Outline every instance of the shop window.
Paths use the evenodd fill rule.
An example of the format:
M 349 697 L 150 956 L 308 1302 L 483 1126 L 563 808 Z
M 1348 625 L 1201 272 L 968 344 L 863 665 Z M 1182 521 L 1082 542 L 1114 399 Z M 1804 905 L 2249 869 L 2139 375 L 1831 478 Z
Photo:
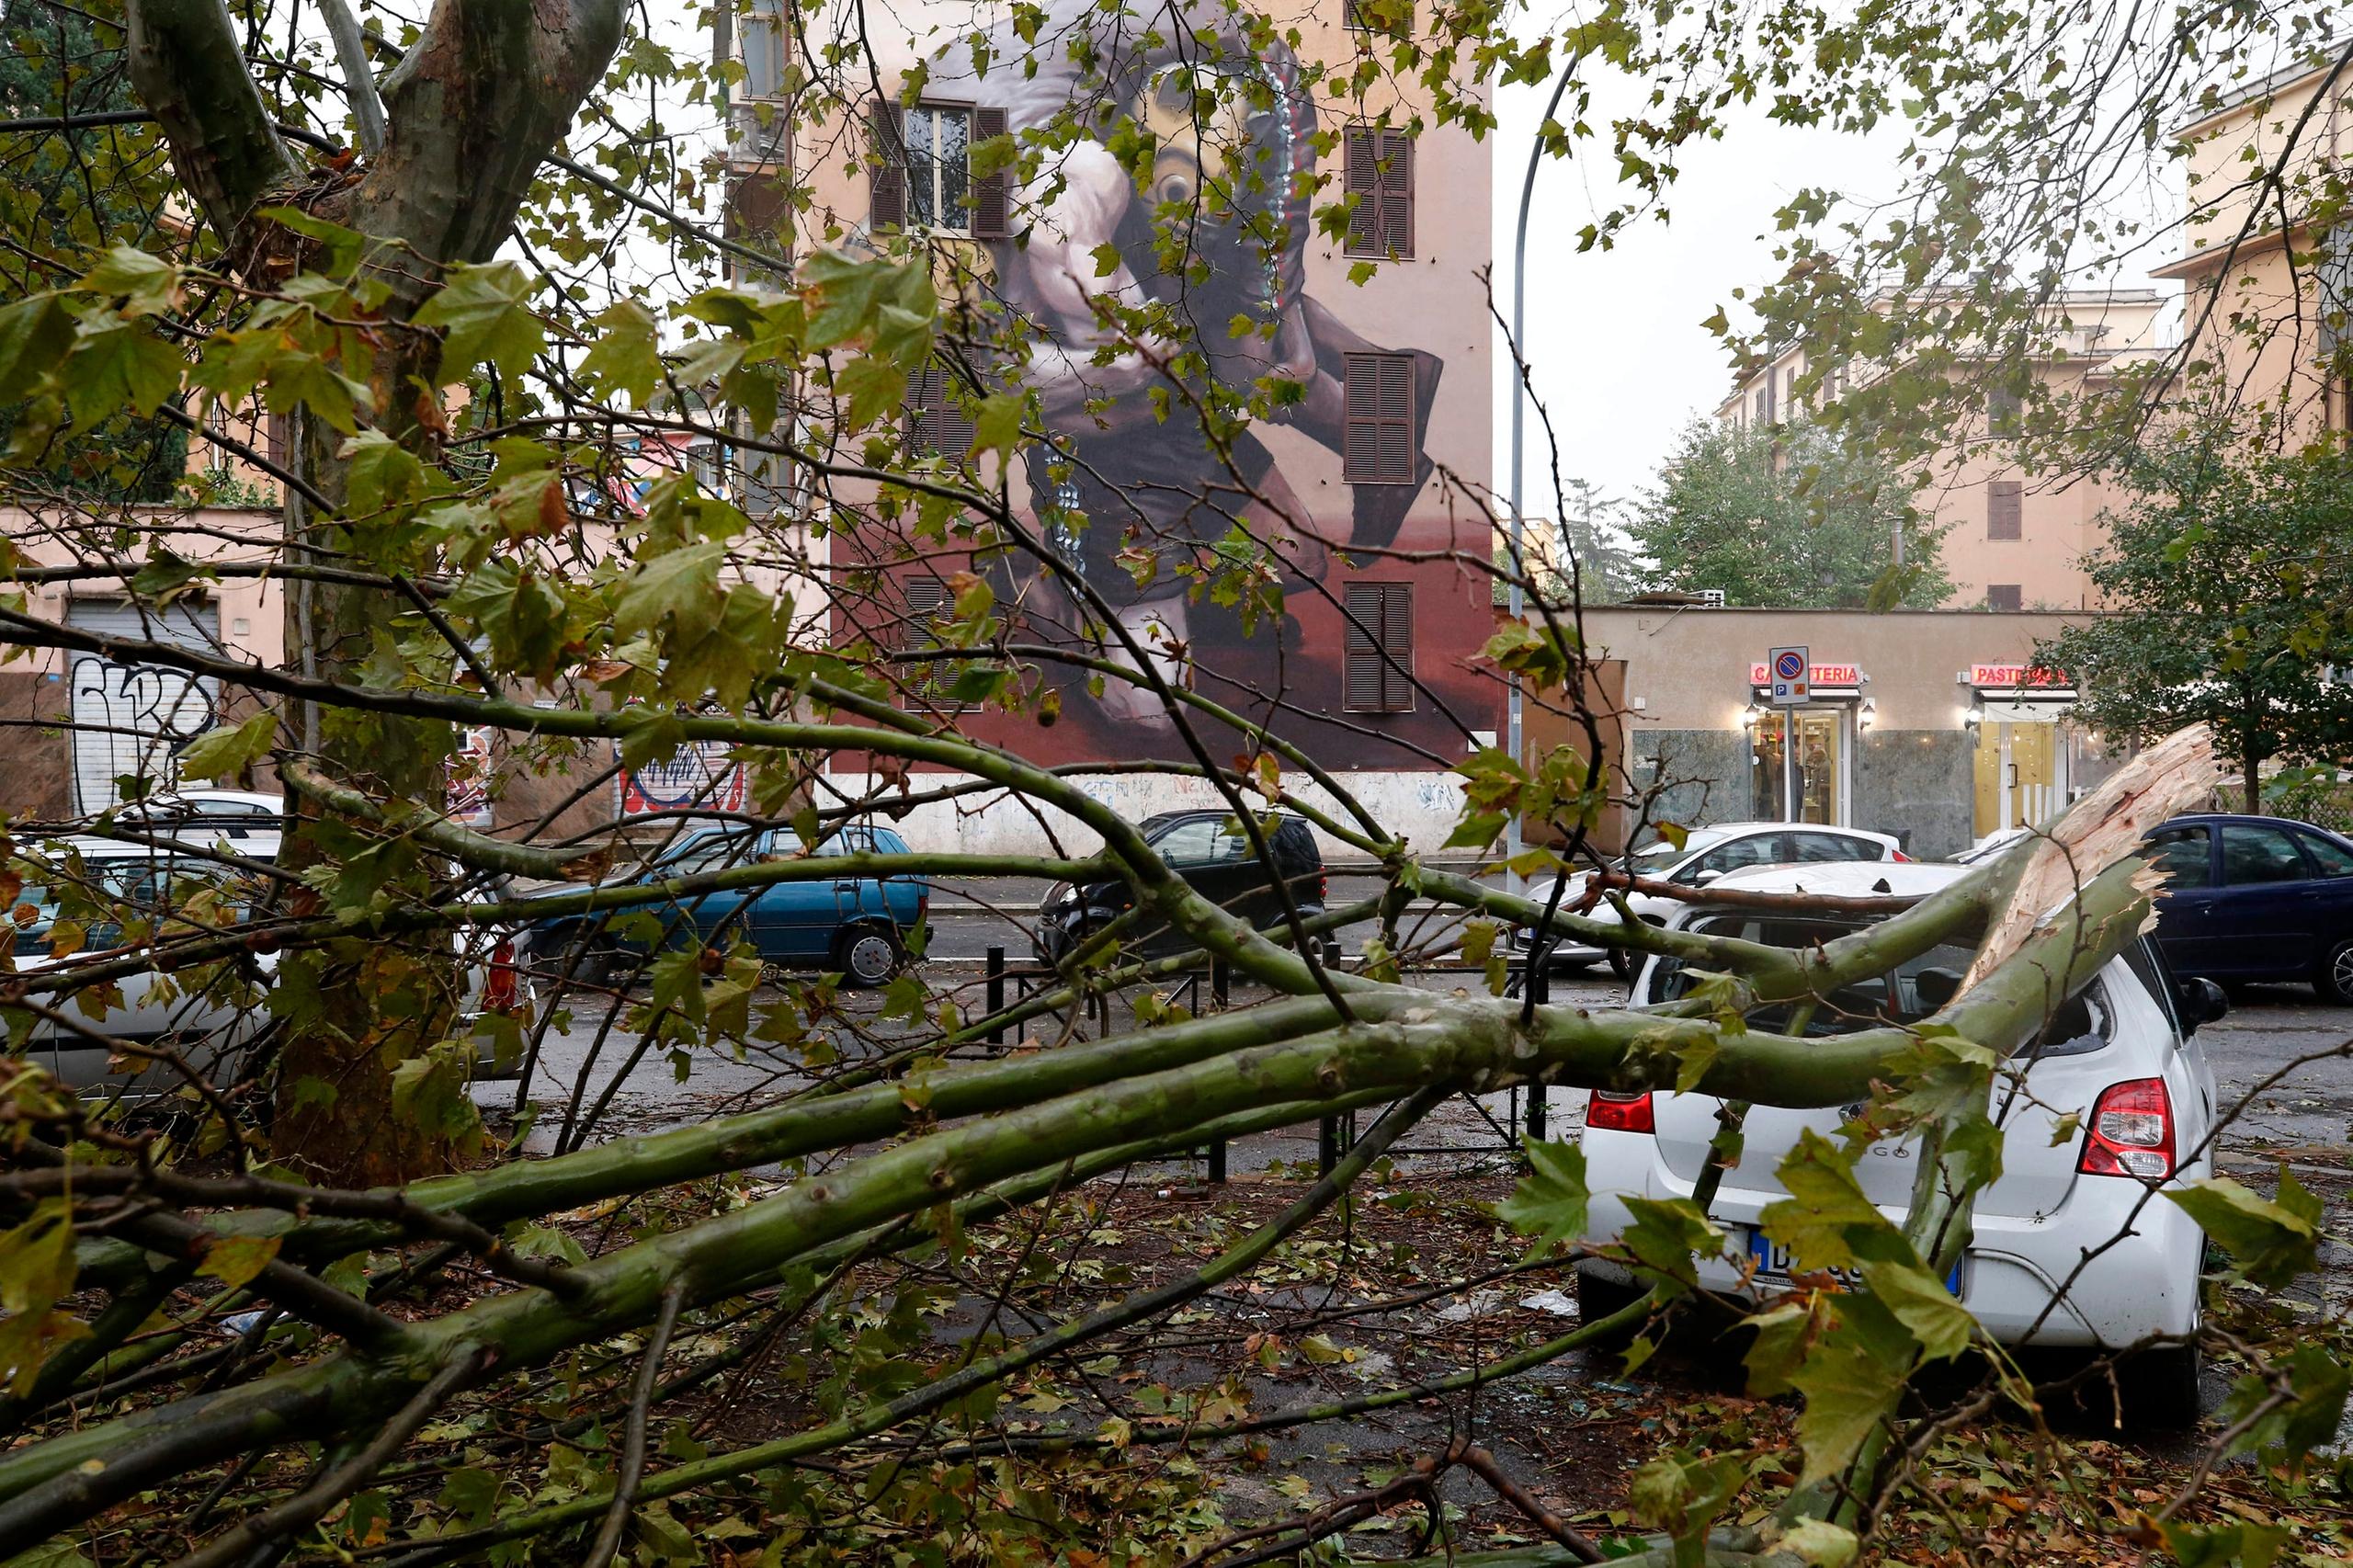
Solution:
M 1343 709 L 1350 712 L 1408 712 L 1414 709 L 1412 589 L 1407 584 L 1358 582 L 1347 585 L 1345 602 L 1347 618 L 1343 674 Z
M 1409 258 L 1414 255 L 1414 141 L 1405 131 L 1369 126 L 1353 126 L 1347 129 L 1344 145 L 1344 187 L 1355 203 L 1349 214 L 1345 254 L 1354 256 Z
M 1987 585 L 1985 591 L 1985 608 L 1994 611 L 2019 611 L 2022 608 L 2022 588 L 2020 585 Z
M 1345 426 L 1343 478 L 1348 483 L 1413 483 L 1417 450 L 1414 432 L 1415 395 L 1414 360 L 1410 355 L 1384 353 L 1347 353 L 1344 384 Z
M 1987 540 L 2018 540 L 2022 539 L 2022 482 L 2012 480 L 1988 481 L 1986 488 L 1987 508 Z
M 1752 817 L 1763 821 L 1786 820 L 1836 826 L 1847 820 L 1845 752 L 1847 729 L 1847 711 L 1837 708 L 1777 710 L 1760 718 L 1753 739 Z M 1797 809 L 1791 812 L 1787 804 L 1793 788 Z

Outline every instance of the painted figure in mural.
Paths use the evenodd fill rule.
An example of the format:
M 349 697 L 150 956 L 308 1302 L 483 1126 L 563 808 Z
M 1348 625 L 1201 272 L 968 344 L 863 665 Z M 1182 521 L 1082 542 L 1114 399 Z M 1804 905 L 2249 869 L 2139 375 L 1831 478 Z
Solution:
M 1004 111 L 1016 136 L 1085 107 L 1096 131 L 1053 153 L 1013 195 L 1012 240 L 992 242 L 998 292 L 1043 339 L 1025 369 L 1066 456 L 1032 449 L 1028 474 L 1036 512 L 1068 562 L 1105 596 L 1141 643 L 1231 655 L 1242 639 L 1238 617 L 1188 599 L 1188 580 L 1172 570 L 1240 525 L 1262 546 L 1279 540 L 1290 589 L 1324 575 L 1331 550 L 1391 544 L 1433 467 L 1422 449 L 1443 361 L 1415 349 L 1411 403 L 1412 483 L 1357 485 L 1347 518 L 1315 517 L 1261 440 L 1245 430 L 1221 457 L 1181 404 L 1164 420 L 1148 392 L 1181 346 L 1202 357 L 1216 384 L 1237 394 L 1271 377 L 1302 389 L 1272 416 L 1338 454 L 1346 448 L 1346 355 L 1381 351 L 1305 290 L 1316 114 L 1297 59 L 1279 40 L 1245 40 L 1222 7 L 1199 3 L 1120 17 L 1086 0 L 1054 0 L 1030 44 L 1006 28 L 989 40 L 996 68 L 976 78 L 943 56 L 930 80 L 953 96 Z M 1155 302 L 1186 322 L 1188 345 L 1149 338 L 1126 346 L 1114 312 Z M 1158 702 L 1122 683 L 1111 683 L 1101 707 L 1115 722 L 1166 724 Z M 1111 146 L 1140 127 L 1156 151 L 1142 190 Z M 1120 260 L 1105 274 L 1097 256 L 1108 244 Z

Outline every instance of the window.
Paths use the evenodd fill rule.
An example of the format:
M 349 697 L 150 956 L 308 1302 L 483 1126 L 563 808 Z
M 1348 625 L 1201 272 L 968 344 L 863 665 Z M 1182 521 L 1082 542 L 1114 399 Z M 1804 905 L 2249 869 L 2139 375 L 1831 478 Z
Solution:
M 1790 858 L 1786 846 L 1787 835 L 1768 832 L 1749 835 L 1733 840 L 1710 851 L 1689 863 L 1672 879 L 1677 883 L 1688 885 L 1697 884 L 1704 875 L 1720 875 L 1749 867 L 1781 863 Z
M 751 11 L 744 22 L 742 40 L 743 62 L 745 69 L 743 96 L 753 98 L 775 98 L 781 96 L 784 70 L 784 45 L 779 12 L 779 0 L 754 0 Z
M 1200 865 L 1233 857 L 1242 839 L 1223 830 L 1223 824 L 1216 818 L 1205 816 L 1180 821 L 1152 844 L 1164 861 L 1171 865 Z
M 2336 841 L 2308 834 L 2298 836 L 2306 854 L 2322 878 L 2353 877 L 2353 851 Z
M 972 171 L 972 144 L 1005 135 L 1008 125 L 1004 108 L 927 104 L 907 107 L 878 100 L 870 114 L 875 153 L 870 166 L 870 225 L 875 228 L 900 227 L 984 238 L 1008 238 L 1008 185 L 1004 169 L 975 178 Z
M 1800 833 L 1791 835 L 1793 845 L 1790 858 L 1801 863 L 1871 861 L 1881 858 L 1881 846 L 1871 841 L 1820 833 Z
M 1349 712 L 1406 712 L 1414 710 L 1412 590 L 1406 584 L 1358 582 L 1347 585 L 1345 602 L 1347 613 L 1343 677 L 1343 708 Z
M 903 646 L 908 650 L 929 650 L 945 646 L 938 631 L 940 622 L 954 619 L 954 597 L 945 581 L 934 575 L 915 575 L 904 579 L 901 585 L 907 613 L 904 624 L 906 639 Z M 930 707 L 956 710 L 969 705 L 953 701 L 949 696 L 964 666 L 961 660 L 940 659 L 910 664 L 904 684 L 912 696 Z
M 906 415 L 906 438 L 909 450 L 917 456 L 937 455 L 961 459 L 968 453 L 976 434 L 972 414 L 951 394 L 954 377 L 946 366 L 935 363 L 910 378 Z
M 2150 836 L 2150 842 L 2155 850 L 2151 864 L 2168 875 L 2166 891 L 2175 891 L 2203 888 L 2211 884 L 2209 830 L 2202 825 L 2164 830 Z
M 1413 138 L 1404 131 L 1368 126 L 1348 127 L 1344 142 L 1345 189 L 1353 199 L 1345 249 L 1348 256 L 1404 258 L 1414 255 L 1414 181 Z
M 1987 540 L 2018 540 L 2022 539 L 2022 483 L 2015 480 L 1995 480 L 1987 483 Z
M 1410 355 L 1381 353 L 1347 353 L 1346 357 L 1344 392 L 1345 412 L 1344 481 L 1350 483 L 1411 483 L 1415 482 L 1418 445 L 1414 433 L 1416 394 L 1414 360 Z
M 1997 437 L 2013 435 L 2017 432 L 2022 410 L 2022 400 L 2018 392 L 2011 389 L 1999 387 L 1989 390 L 1986 400 L 1987 420 L 1990 432 Z
M 2222 882 L 2232 887 L 2300 881 L 2309 879 L 2310 872 L 2293 835 L 2282 829 L 2226 823 L 2221 833 Z
M 1985 590 L 1985 608 L 1995 611 L 2019 611 L 2022 608 L 2022 588 L 2020 585 L 1988 585 Z

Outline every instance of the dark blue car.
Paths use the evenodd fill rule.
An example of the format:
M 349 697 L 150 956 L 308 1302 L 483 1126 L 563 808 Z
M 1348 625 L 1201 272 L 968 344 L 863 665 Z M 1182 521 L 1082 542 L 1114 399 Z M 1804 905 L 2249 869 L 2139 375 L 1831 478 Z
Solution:
M 2156 939 L 2175 971 L 2230 983 L 2266 981 L 2310 982 L 2325 1000 L 2353 1006 L 2353 841 L 2309 824 L 2271 817 L 2211 813 L 2174 817 L 2150 835 L 2155 863 L 2172 874 L 2160 902 Z
M 654 948 L 745 940 L 772 966 L 834 969 L 859 986 L 878 986 L 890 979 L 904 958 L 904 936 L 927 914 L 929 885 L 918 880 L 844 874 L 639 904 L 621 910 L 547 918 L 531 926 L 528 951 L 541 972 L 568 971 L 587 983 L 605 983 L 633 971 Z M 802 858 L 801 843 L 790 829 L 704 828 L 683 835 L 643 869 L 592 885 L 609 887 L 656 882 L 764 861 Z M 840 829 L 813 851 L 818 860 L 863 852 L 905 854 L 909 845 L 890 828 L 854 825 Z M 576 886 L 540 889 L 542 898 L 580 891 Z M 659 935 L 646 929 L 648 916 L 660 924 Z

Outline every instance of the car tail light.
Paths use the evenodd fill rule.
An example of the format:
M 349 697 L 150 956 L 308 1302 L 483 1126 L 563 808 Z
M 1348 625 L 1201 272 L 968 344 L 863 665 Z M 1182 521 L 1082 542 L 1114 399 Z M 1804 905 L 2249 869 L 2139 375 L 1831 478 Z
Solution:
M 918 895 L 915 918 L 915 924 L 922 924 L 927 917 L 930 896 L 930 887 L 928 882 L 918 883 Z
M 1900 848 L 1891 850 L 1889 858 L 1892 861 L 1899 863 L 1913 863 L 1912 858 L 1903 852 Z
M 1322 903 L 1328 903 L 1328 874 L 1320 870 L 1317 875 L 1317 902 Z
M 481 1001 L 485 1011 L 503 1012 L 514 1009 L 519 999 L 519 977 L 516 962 L 516 948 L 512 938 L 501 937 L 492 950 Z
M 2112 1085 L 2097 1096 L 2088 1120 L 2077 1170 L 2084 1174 L 2123 1176 L 2149 1181 L 2172 1176 L 2175 1166 L 2175 1134 L 2169 1097 L 2162 1079 L 2144 1078 Z
M 1616 1131 L 1649 1134 L 1655 1132 L 1653 1101 L 1651 1092 L 1627 1093 L 1596 1090 L 1590 1095 L 1586 1122 L 1588 1129 Z

